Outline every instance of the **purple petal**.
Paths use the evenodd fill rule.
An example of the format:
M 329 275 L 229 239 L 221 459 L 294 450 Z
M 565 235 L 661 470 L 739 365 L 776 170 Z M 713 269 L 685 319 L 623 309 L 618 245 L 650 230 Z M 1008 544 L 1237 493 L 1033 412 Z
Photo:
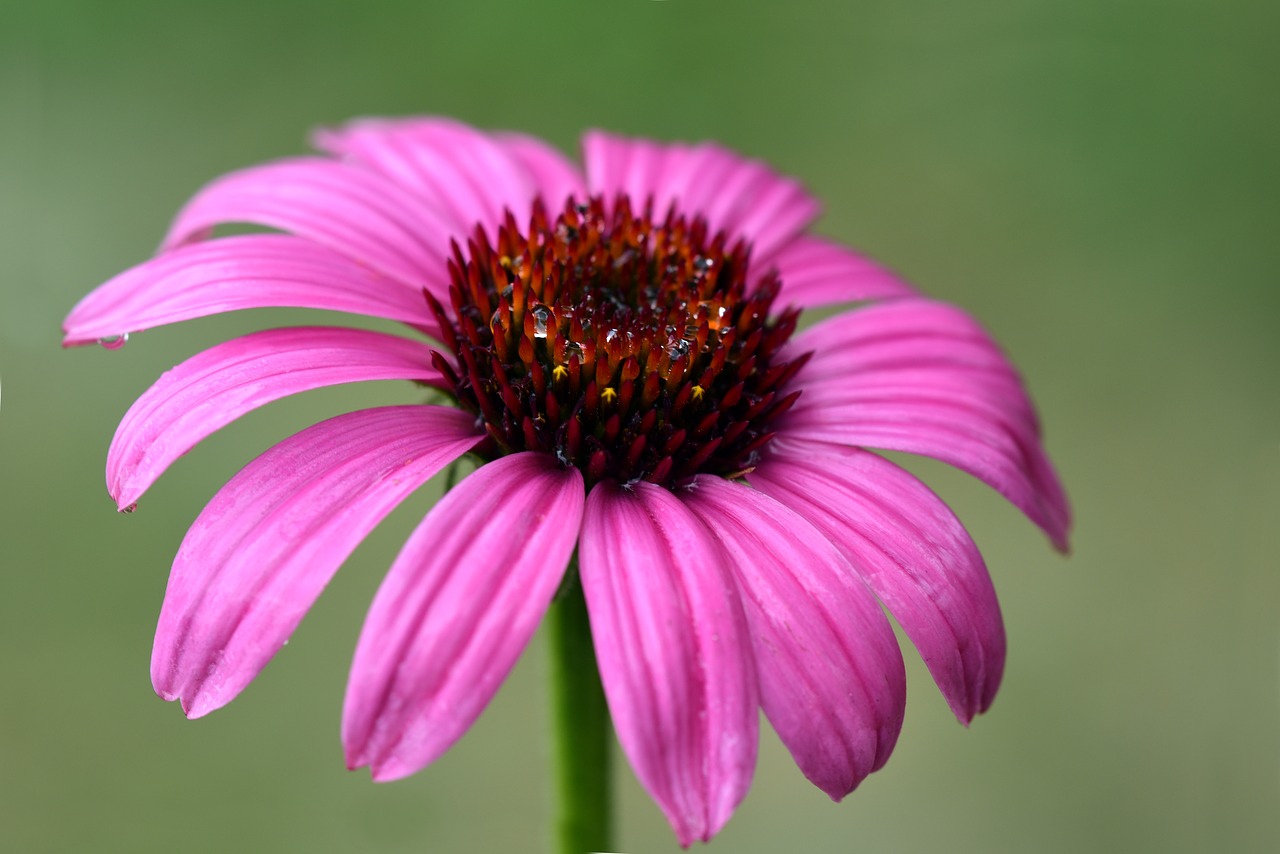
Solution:
M 381 175 L 332 160 L 313 158 L 287 160 L 247 169 L 218 178 L 198 192 L 178 214 L 162 246 L 166 250 L 206 235 L 214 226 L 224 223 L 254 223 L 280 229 L 315 241 L 418 290 L 427 286 L 438 295 L 447 294 L 447 255 L 450 238 L 457 229 L 414 194 Z
M 765 494 L 718 477 L 703 475 L 694 478 L 683 500 L 715 534 L 735 570 L 750 626 L 764 711 L 806 777 L 836 801 L 852 791 L 864 777 L 885 764 L 897 740 L 905 710 L 905 674 L 902 658 L 892 629 L 871 592 L 859 581 L 836 547 L 802 517 Z
M 189 717 L 199 717 L 231 701 L 283 645 L 341 563 L 390 510 L 443 467 L 481 441 L 470 416 L 450 408 L 422 405 L 380 408 L 349 413 L 313 426 L 282 442 L 253 461 L 223 487 L 193 523 L 175 559 L 157 629 L 151 668 L 154 689 L 166 700 L 178 699 Z
M 670 491 L 642 482 L 626 488 L 602 481 L 589 494 L 581 538 L 580 571 L 605 693 L 622 747 L 641 782 L 666 815 L 683 846 L 696 839 L 707 840 L 723 826 L 749 786 L 756 758 L 758 705 L 756 679 L 742 606 L 718 548 L 704 527 Z
M 586 186 L 580 170 L 560 152 L 537 138 L 515 133 L 499 133 L 495 138 L 527 169 L 552 215 L 558 214 L 560 208 L 571 196 L 581 201 L 586 198 Z
M 371 765 L 375 780 L 392 780 L 416 772 L 447 750 L 476 719 L 497 690 L 533 634 L 560 584 L 578 535 L 584 499 L 581 473 L 561 467 L 551 455 L 527 452 L 502 457 L 481 467 L 447 494 L 413 533 L 383 582 L 366 619 L 352 665 L 343 716 L 343 737 L 349 768 Z
M 981 328 L 959 310 L 924 300 L 902 299 L 840 314 L 794 337 L 783 358 L 813 350 L 814 355 L 790 383 L 804 393 L 778 424 L 781 434 L 816 441 L 887 449 L 932 456 L 967 471 L 995 488 L 1045 531 L 1059 549 L 1066 550 L 1071 513 L 1061 484 L 1043 449 L 1035 410 L 1016 372 Z
M 782 284 L 780 303 L 805 308 L 814 308 L 849 302 L 910 296 L 916 294 L 912 288 L 893 274 L 866 258 L 842 246 L 812 236 L 803 236 L 792 240 L 768 261 L 778 271 Z
M 172 462 L 210 434 L 252 410 L 283 397 L 314 388 L 357 381 L 404 379 L 437 385 L 442 378 L 431 364 L 430 350 L 425 344 L 376 332 L 343 328 L 300 327 L 263 331 L 215 346 L 171 369 L 135 402 L 119 425 L 107 456 L 107 491 L 122 508 L 132 505 Z
M 89 293 L 72 311 L 64 323 L 64 346 L 79 345 L 161 325 L 234 310 L 264 307 L 300 307 L 349 312 L 398 320 L 428 331 L 437 326 L 420 294 L 307 239 L 283 235 L 254 235 L 225 238 L 176 249 L 129 269 Z
M 1005 662 L 1005 635 L 995 592 L 978 548 L 950 509 L 921 482 L 891 462 L 865 450 L 776 438 L 770 445 L 768 457 L 748 477 L 752 485 L 801 514 L 834 543 L 898 621 L 918 649 L 954 714 L 964 724 L 989 707 L 999 686 Z
M 466 235 L 478 223 L 487 229 L 491 239 L 507 208 L 521 221 L 526 217 L 539 186 L 520 158 L 489 135 L 461 123 L 441 118 L 367 119 L 317 133 L 314 141 L 320 149 L 365 165 L 412 190 L 444 215 Z
M 802 231 L 819 214 L 819 205 L 795 180 L 777 175 L 762 162 L 749 160 L 716 145 L 705 143 L 693 146 L 657 144 L 646 140 L 633 140 L 594 131 L 584 135 L 583 145 L 588 187 L 593 194 L 604 194 L 609 202 L 617 192 L 625 192 L 635 205 L 652 195 L 656 214 L 661 217 L 673 203 L 686 215 L 703 215 L 714 231 L 725 230 L 731 239 L 744 238 L 753 245 L 753 264 L 766 268 L 774 254 Z

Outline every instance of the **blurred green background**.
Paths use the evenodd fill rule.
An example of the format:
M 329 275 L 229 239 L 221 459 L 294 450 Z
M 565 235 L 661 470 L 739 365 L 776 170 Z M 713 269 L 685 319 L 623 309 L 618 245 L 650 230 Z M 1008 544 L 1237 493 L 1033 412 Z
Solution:
M 877 256 L 935 295 L 963 304 L 991 328 L 1026 373 L 1078 516 L 1072 558 L 1062 560 L 1027 522 L 984 487 L 937 464 L 914 464 L 965 518 L 988 560 L 1006 613 L 1011 657 L 997 705 L 967 731 L 956 724 L 910 649 L 908 719 L 893 762 L 837 806 L 806 782 L 769 732 L 752 791 L 713 848 L 722 851 L 1280 851 L 1280 537 L 1280 299 L 1277 295 L 1277 3 L 1206 0 L 735 2 L 616 0 L 340 4 L 320 2 L 0 2 L 0 676 L 0 849 L 7 851 L 508 851 L 537 849 L 549 819 L 543 646 L 537 639 L 481 722 L 443 759 L 409 781 L 381 786 L 343 770 L 338 727 L 344 679 L 364 611 L 386 566 L 433 496 L 419 494 L 355 554 L 284 652 L 234 705 L 195 723 L 153 695 L 147 674 L 151 636 L 172 554 L 203 503 L 247 460 L 300 427 L 349 408 L 414 398 L 400 385 L 330 390 L 275 404 L 222 432 L 173 467 L 132 516 L 116 515 L 101 483 L 105 451 L 119 417 L 164 368 L 229 335 L 305 317 L 284 311 L 211 319 L 139 335 L 121 352 L 58 349 L 60 319 L 88 289 L 151 253 L 173 212 L 203 181 L 235 168 L 304 151 L 307 130 L 361 115 L 437 113 L 540 135 L 571 151 L 587 126 L 668 139 L 715 138 L 801 177 L 827 205 L 818 229 Z M 664 821 L 620 760 L 620 851 L 676 851 Z

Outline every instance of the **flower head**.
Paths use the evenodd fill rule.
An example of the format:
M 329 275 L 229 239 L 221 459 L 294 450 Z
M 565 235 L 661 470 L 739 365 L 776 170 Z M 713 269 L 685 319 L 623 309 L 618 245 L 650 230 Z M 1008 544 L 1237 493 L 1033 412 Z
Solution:
M 227 482 L 192 525 L 175 559 L 157 630 L 151 670 L 156 691 L 196 718 L 231 701 L 279 650 L 341 563 L 392 508 L 443 468 L 469 452 L 482 462 L 426 515 L 397 557 L 371 607 L 354 656 L 342 723 L 348 763 L 388 780 L 414 773 L 443 753 L 478 717 L 535 631 L 576 553 L 604 690 L 624 753 L 684 844 L 716 834 L 747 790 L 754 768 L 760 707 L 807 777 L 836 800 L 888 760 L 902 722 L 906 688 L 902 658 L 881 602 L 915 643 L 955 715 L 964 723 L 991 704 L 1002 674 L 1006 643 L 994 591 L 979 552 L 951 511 L 921 482 L 866 447 L 941 458 L 992 485 L 1065 549 L 1069 512 L 1019 375 L 979 325 L 959 309 L 925 298 L 868 259 L 806 232 L 818 205 L 798 184 L 716 145 L 666 145 L 591 132 L 584 140 L 585 173 L 540 141 L 435 119 L 358 122 L 317 136 L 326 156 L 285 160 L 234 173 L 205 186 L 179 213 L 159 254 L 89 293 L 65 321 L 66 344 L 120 344 L 130 332 L 208 314 L 261 306 L 297 306 L 371 315 L 404 323 L 405 336 L 341 327 L 272 328 L 217 345 L 165 373 L 126 413 L 108 453 L 107 489 L 128 510 L 173 460 L 239 415 L 289 394 L 337 383 L 396 378 L 436 387 L 458 405 L 416 403 L 351 412 L 310 427 L 267 451 Z M 250 222 L 284 232 L 212 238 L 213 228 L 227 222 Z M 801 310 L 843 304 L 858 305 L 797 332 Z

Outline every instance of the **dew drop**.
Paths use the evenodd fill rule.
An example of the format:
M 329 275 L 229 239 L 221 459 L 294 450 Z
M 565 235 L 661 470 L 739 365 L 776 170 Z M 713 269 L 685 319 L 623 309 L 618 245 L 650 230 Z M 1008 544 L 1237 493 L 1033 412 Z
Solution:
M 668 354 L 669 358 L 674 361 L 688 354 L 689 350 L 689 342 L 684 339 L 674 339 L 669 341 Z
M 544 305 L 538 305 L 532 308 L 534 319 L 534 335 L 538 338 L 545 339 L 548 334 L 548 322 L 551 315 L 551 310 Z
M 106 336 L 98 339 L 98 343 L 105 349 L 110 350 L 117 350 L 122 348 L 127 342 L 129 338 L 129 332 L 117 335 Z

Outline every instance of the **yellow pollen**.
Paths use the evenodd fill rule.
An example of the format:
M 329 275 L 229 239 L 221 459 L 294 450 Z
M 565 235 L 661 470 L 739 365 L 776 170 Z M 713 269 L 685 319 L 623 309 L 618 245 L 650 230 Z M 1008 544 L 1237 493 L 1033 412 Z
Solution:
M 557 381 L 562 381 L 569 375 L 566 367 L 562 365 L 556 365 L 552 371 L 553 378 Z
M 705 389 L 699 385 L 694 385 L 691 390 L 692 398 L 695 401 L 701 400 L 705 393 Z
M 601 399 L 605 402 L 611 403 L 617 398 L 617 393 L 612 387 L 605 387 L 600 393 Z

